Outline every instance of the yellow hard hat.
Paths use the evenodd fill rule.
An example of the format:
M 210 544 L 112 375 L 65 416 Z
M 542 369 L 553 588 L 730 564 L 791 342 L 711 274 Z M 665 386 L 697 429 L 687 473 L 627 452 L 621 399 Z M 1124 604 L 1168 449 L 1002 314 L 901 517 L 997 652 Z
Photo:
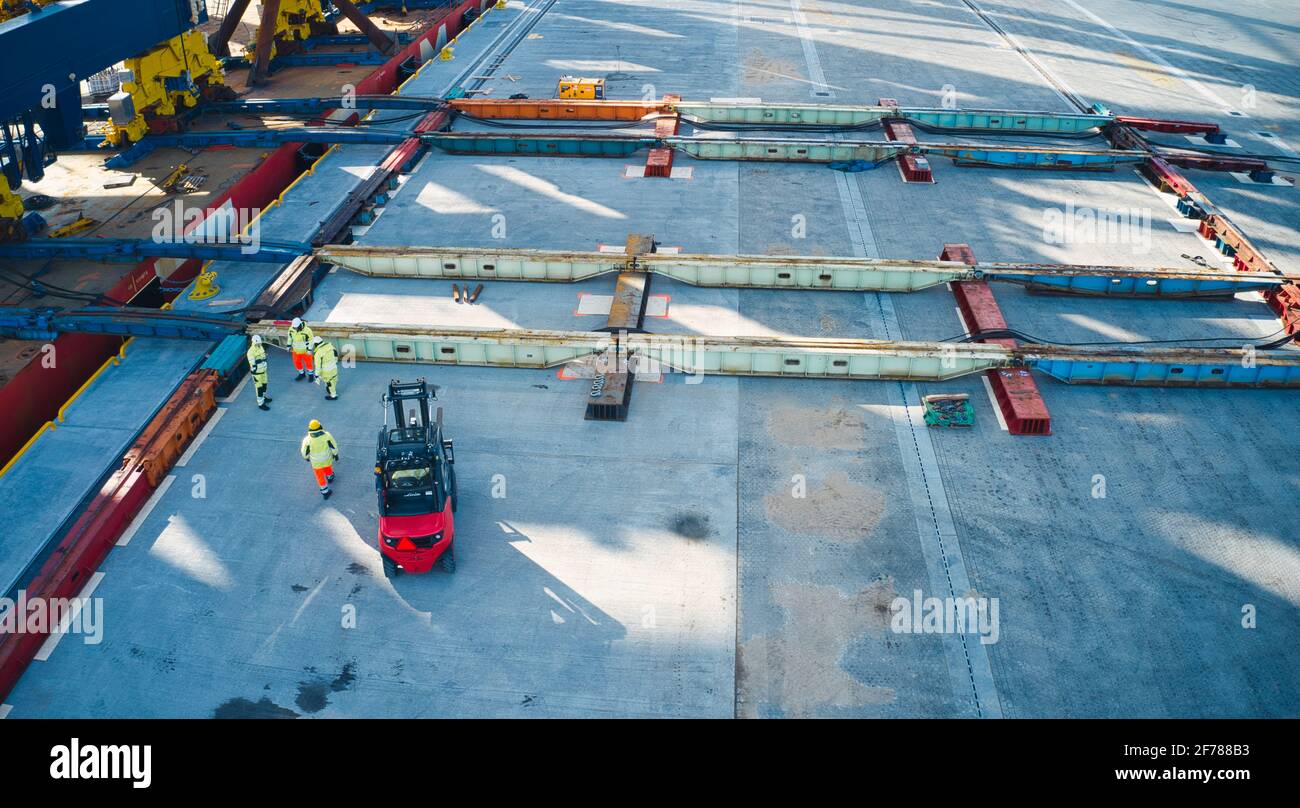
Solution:
M 308 424 L 309 430 L 319 430 L 322 426 L 320 422 L 316 419 L 312 419 Z

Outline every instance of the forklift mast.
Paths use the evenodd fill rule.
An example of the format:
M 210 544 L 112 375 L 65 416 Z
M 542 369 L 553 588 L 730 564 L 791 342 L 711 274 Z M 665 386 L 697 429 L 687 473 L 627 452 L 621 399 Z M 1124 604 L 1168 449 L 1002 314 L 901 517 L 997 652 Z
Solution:
M 405 382 L 395 379 L 391 380 L 384 401 L 391 405 L 395 428 L 401 430 L 406 439 L 429 439 L 436 442 L 441 426 L 441 407 L 438 411 L 436 423 L 438 430 L 433 436 L 428 435 L 431 424 L 430 402 L 437 397 L 425 379 L 422 377 L 413 382 Z M 406 410 L 407 403 L 416 405 L 414 409 Z M 385 426 L 387 427 L 388 412 L 385 411 Z

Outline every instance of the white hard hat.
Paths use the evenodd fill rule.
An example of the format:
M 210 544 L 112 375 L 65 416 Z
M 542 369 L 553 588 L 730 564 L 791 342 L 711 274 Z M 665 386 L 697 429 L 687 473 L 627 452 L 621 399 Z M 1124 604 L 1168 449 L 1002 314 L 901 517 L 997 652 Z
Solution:
M 263 341 L 261 335 L 252 335 L 252 345 L 261 345 Z
M 324 342 L 323 338 L 319 336 L 314 336 L 312 340 L 312 345 L 318 345 Z
M 299 328 L 303 325 L 303 321 L 299 318 L 295 317 L 290 324 L 294 328 Z

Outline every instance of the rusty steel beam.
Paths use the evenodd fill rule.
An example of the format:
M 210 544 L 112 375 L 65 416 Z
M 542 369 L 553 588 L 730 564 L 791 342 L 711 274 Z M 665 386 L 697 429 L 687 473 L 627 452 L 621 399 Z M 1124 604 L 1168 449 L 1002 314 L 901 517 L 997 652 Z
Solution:
M 233 0 L 218 30 L 209 36 L 208 42 L 210 51 L 216 56 L 221 57 L 229 56 L 229 42 L 239 24 L 251 0 Z
M 668 106 L 661 102 L 642 102 L 615 100 L 549 99 L 534 100 L 528 99 L 516 99 L 459 98 L 449 100 L 449 105 L 458 112 L 478 118 L 495 119 L 613 121 L 618 120 L 635 121 L 656 113 L 670 114 Z
M 257 36 L 255 59 L 251 69 L 249 80 L 250 85 L 264 84 L 269 79 L 269 69 L 280 5 L 280 0 L 265 0 L 262 9 L 262 14 Z
M 392 55 L 397 47 L 397 43 L 380 29 L 362 12 L 349 0 L 334 0 L 334 4 L 347 19 L 357 26 L 375 48 L 385 55 Z

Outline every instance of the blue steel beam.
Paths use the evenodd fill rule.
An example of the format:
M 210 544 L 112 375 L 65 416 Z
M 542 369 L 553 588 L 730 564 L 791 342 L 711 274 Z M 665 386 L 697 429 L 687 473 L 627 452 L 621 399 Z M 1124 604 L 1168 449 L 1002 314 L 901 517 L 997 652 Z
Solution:
M 1068 276 L 1054 275 L 1006 276 L 994 273 L 983 276 L 987 280 L 1015 283 L 1040 292 L 1089 296 L 1171 298 L 1228 297 L 1240 292 L 1268 290 L 1285 282 L 1284 278 L 1239 277 L 1233 273 L 1225 273 L 1222 279 L 1190 279 L 1180 278 L 1095 276 L 1081 275 Z
M 114 169 L 128 167 L 157 149 L 173 147 L 194 150 L 223 145 L 245 148 L 271 148 L 289 142 L 337 144 L 399 144 L 410 137 L 408 132 L 365 126 L 352 127 L 297 127 L 282 129 L 261 129 L 197 132 L 150 135 L 106 161 L 107 166 Z M 87 138 L 87 143 L 93 143 L 92 139 Z
M 268 243 L 210 243 L 178 241 L 157 241 L 146 239 L 67 239 L 36 239 L 20 241 L 0 242 L 0 257 L 18 260 L 57 259 L 89 260 L 111 262 L 136 262 L 149 257 L 271 263 L 284 263 L 313 250 L 308 244 Z
M 61 333 L 75 332 L 128 337 L 158 337 L 213 341 L 244 331 L 243 317 L 236 315 L 208 315 L 200 316 L 148 309 L 109 307 L 91 307 L 83 309 L 62 311 L 50 308 L 0 308 L 0 337 L 33 340 L 53 340 Z
M 272 62 L 273 70 L 285 67 L 295 67 L 330 66 L 346 64 L 359 65 L 373 65 L 382 64 L 390 58 L 375 50 L 366 51 L 335 52 L 327 51 L 308 51 L 278 56 Z
M 1053 135 L 1074 135 L 1101 128 L 1114 122 L 1114 116 L 1098 114 L 1031 112 L 996 110 L 951 110 L 928 108 L 900 108 L 897 113 L 906 120 L 927 127 L 957 131 L 974 130 L 1020 134 Z
M 260 98 L 208 103 L 202 105 L 201 111 L 223 114 L 307 114 L 347 108 L 363 111 L 388 109 L 422 111 L 432 111 L 446 104 L 442 99 L 399 95 L 360 95 L 351 98 L 335 97 L 295 98 Z
M 425 143 L 450 153 L 463 154 L 512 154 L 547 156 L 625 157 L 643 148 L 653 148 L 660 142 L 652 137 L 563 133 L 553 135 L 539 134 L 509 134 L 466 132 L 425 134 L 420 137 Z
M 1091 169 L 1111 169 L 1120 164 L 1145 162 L 1150 156 L 1147 152 L 1108 149 L 1090 150 L 1061 147 L 1032 147 L 1014 148 L 1003 146 L 940 144 L 916 144 L 909 149 L 915 152 L 950 157 L 957 165 L 1014 168 L 1086 170 Z
M 303 49 L 310 50 L 319 46 L 334 46 L 368 44 L 369 40 L 365 34 L 359 33 L 325 34 L 309 37 L 301 42 Z M 388 33 L 397 43 L 406 44 L 413 41 L 413 36 L 408 32 Z
M 1239 349 L 1107 349 L 1105 360 L 1099 361 L 1084 351 L 1075 356 L 1062 349 L 1036 345 L 1025 345 L 1016 349 L 1016 353 L 1024 358 L 1025 365 L 1066 383 L 1129 386 L 1204 387 L 1300 387 L 1300 351 L 1247 351 Z M 1049 352 L 1054 355 L 1035 355 Z

